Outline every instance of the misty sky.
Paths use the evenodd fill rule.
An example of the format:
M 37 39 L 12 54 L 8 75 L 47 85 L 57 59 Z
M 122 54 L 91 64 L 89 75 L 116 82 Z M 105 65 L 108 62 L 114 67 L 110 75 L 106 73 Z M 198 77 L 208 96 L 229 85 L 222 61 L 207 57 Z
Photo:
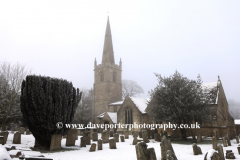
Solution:
M 98 64 L 101 64 L 105 30 L 106 29 L 107 17 L 109 14 L 113 42 L 115 61 L 118 64 L 121 57 L 123 67 L 122 78 L 136 81 L 144 89 L 145 93 L 140 97 L 147 97 L 149 91 L 157 85 L 157 79 L 153 73 L 158 73 L 164 76 L 170 76 L 177 70 L 185 76 L 191 79 L 196 79 L 199 73 L 204 83 L 216 82 L 219 75 L 223 85 L 227 99 L 233 99 L 239 102 L 240 92 L 240 0 L 201 0 L 197 1 L 187 0 L 167 0 L 163 1 L 157 0 L 150 0 L 146 1 L 136 0 L 77 0 L 55 1 L 43 0 L 39 1 L 29 0 L 22 0 L 14 1 L 8 0 L 6 1 L 0 1 L 0 61 L 8 61 L 14 63 L 18 62 L 32 68 L 34 74 L 66 79 L 72 82 L 75 87 L 82 88 L 89 88 L 93 87 L 94 73 L 94 60 L 96 56 Z

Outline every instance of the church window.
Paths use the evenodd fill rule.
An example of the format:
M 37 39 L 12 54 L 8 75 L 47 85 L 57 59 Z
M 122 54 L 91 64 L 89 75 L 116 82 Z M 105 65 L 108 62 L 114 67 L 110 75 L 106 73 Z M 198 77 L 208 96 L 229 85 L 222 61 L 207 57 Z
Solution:
M 101 71 L 100 75 L 101 77 L 101 82 L 105 81 L 104 80 L 104 75 Z
M 132 113 L 132 109 L 128 108 L 126 109 L 125 110 L 125 124 L 133 124 L 133 118 Z M 129 126 L 128 125 L 128 127 L 129 127 Z
M 114 72 L 113 77 L 113 82 L 116 82 L 116 72 Z

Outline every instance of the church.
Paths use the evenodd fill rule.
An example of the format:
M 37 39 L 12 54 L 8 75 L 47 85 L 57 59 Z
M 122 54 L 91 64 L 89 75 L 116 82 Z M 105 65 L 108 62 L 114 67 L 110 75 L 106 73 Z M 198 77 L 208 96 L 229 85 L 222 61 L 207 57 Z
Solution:
M 92 123 L 99 124 L 134 124 L 132 123 L 141 124 L 152 124 L 156 123 L 150 114 L 147 104 L 149 100 L 148 98 L 144 98 L 132 97 L 127 96 L 123 101 L 122 96 L 122 63 L 121 58 L 118 64 L 115 64 L 113 45 L 110 25 L 109 18 L 107 20 L 102 57 L 102 62 L 98 65 L 96 58 L 94 64 L 94 76 L 93 93 L 92 116 Z M 202 125 L 201 123 L 201 129 L 189 130 L 188 135 L 189 136 L 196 134 L 200 130 L 203 136 L 216 136 L 221 137 L 227 134 L 231 137 L 235 137 L 236 130 L 235 129 L 234 120 L 229 113 L 227 100 L 219 77 L 217 82 L 207 84 L 203 84 L 203 88 L 210 91 L 213 89 L 217 90 L 213 94 L 214 99 L 214 103 L 208 105 L 211 109 L 211 113 L 209 113 L 208 118 Z M 119 128 L 115 129 L 115 132 L 122 132 L 127 130 L 137 132 L 142 130 L 139 128 Z M 180 132 L 178 129 L 173 131 L 171 128 L 166 131 L 171 135 L 175 137 L 179 137 Z

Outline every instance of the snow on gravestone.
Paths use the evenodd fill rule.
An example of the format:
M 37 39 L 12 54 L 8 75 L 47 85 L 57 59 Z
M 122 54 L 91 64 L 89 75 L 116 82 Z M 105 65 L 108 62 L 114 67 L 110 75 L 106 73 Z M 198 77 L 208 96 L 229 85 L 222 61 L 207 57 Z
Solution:
M 3 147 L 0 143 L 0 160 L 12 160 L 10 156 L 5 147 Z

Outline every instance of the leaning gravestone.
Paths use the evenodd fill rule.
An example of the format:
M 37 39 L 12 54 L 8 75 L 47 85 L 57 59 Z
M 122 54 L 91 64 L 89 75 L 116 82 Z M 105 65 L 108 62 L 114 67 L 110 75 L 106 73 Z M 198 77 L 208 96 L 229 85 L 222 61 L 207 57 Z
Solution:
M 150 154 L 148 149 L 147 148 L 147 144 L 145 142 L 141 142 L 136 145 L 135 146 L 137 158 L 137 160 L 150 160 Z
M 72 129 L 71 128 L 68 132 L 66 140 L 66 146 L 75 146 L 76 132 L 76 131 Z
M 175 154 L 170 150 L 167 150 L 166 156 L 166 160 L 177 160 L 177 158 Z
M 198 146 L 197 145 L 198 153 L 198 154 L 202 154 L 202 151 L 200 147 Z
M 236 136 L 236 142 L 239 143 L 239 138 L 240 137 Z
M 125 139 L 129 139 L 129 131 L 124 131 L 124 133 Z
M 80 147 L 86 147 L 86 137 L 82 136 L 84 137 L 81 137 L 81 142 Z
M 157 133 L 155 133 L 154 136 L 155 141 L 160 142 L 160 135 Z
M 122 136 L 124 135 L 120 136 L 121 142 L 125 142 L 124 136 Z
M 98 150 L 102 150 L 102 140 L 100 138 L 98 141 Z
M 217 148 L 219 156 L 219 160 L 225 160 L 223 149 L 224 148 L 220 145 L 218 145 L 218 148 Z
M 133 145 L 136 145 L 137 143 L 137 141 L 138 133 L 134 133 L 133 136 L 134 140 L 133 138 Z
M 102 137 L 103 143 L 108 143 L 109 141 L 109 132 L 106 130 L 105 129 L 102 133 Z
M 4 144 L 6 144 L 8 138 L 9 132 L 5 131 L 4 131 L 0 133 L 0 136 L 3 136 L 4 138 Z
M 150 156 L 150 160 L 157 160 L 155 150 L 154 148 L 148 148 L 148 149 Z
M 114 135 L 113 136 L 116 142 L 119 142 L 119 134 L 118 133 L 114 133 Z
M 90 136 L 90 132 L 88 131 L 84 133 L 84 137 L 86 137 L 86 145 L 91 145 Z
M 93 132 L 92 135 L 92 141 L 98 141 L 98 133 L 97 132 Z
M 92 143 L 90 148 L 89 152 L 94 152 L 96 149 L 96 144 L 94 143 Z
M 227 134 L 226 139 L 229 147 L 230 145 L 231 147 L 231 143 L 228 135 Z
M 227 147 L 226 138 L 224 137 L 222 137 L 223 147 Z
M 0 144 L 4 145 L 4 137 L 2 136 L 0 136 Z
M 59 150 L 61 149 L 61 143 L 62 135 L 58 134 L 55 134 L 54 136 L 53 134 L 51 138 L 50 151 Z
M 114 138 L 110 138 L 109 141 L 109 149 L 116 149 L 116 142 Z
M 13 140 L 13 144 L 21 144 L 21 133 L 20 132 L 16 132 L 14 135 Z
M 193 154 L 196 155 L 198 155 L 198 149 L 196 144 L 194 143 L 192 146 L 193 150 Z
M 167 151 L 170 150 L 174 153 L 174 150 L 173 149 L 170 141 L 166 139 L 165 134 L 162 139 L 160 144 L 161 150 L 161 159 L 164 160 L 165 160 L 167 155 Z
M 217 139 L 214 135 L 212 139 L 212 148 L 216 150 L 217 150 Z
M 174 154 L 175 153 L 171 144 L 171 141 L 169 140 L 167 140 L 167 150 L 171 150 Z
M 198 131 L 197 134 L 197 143 L 201 142 L 202 140 L 202 138 L 201 131 Z
M 142 130 L 142 134 L 143 140 L 145 143 L 149 143 L 148 137 L 148 133 L 145 129 L 143 132 Z

